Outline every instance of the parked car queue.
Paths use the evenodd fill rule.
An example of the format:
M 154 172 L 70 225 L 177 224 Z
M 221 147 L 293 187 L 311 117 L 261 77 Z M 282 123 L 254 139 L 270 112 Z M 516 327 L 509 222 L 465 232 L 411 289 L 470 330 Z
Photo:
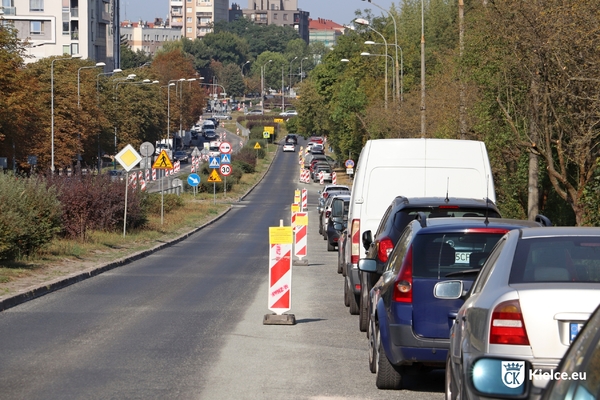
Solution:
M 356 230 L 358 222 L 352 212 L 353 202 L 360 198 L 362 208 L 375 215 L 377 210 L 368 201 L 381 177 L 356 176 L 347 210 L 341 214 L 342 229 L 337 233 L 338 271 L 344 278 L 344 302 L 352 314 L 359 314 L 359 329 L 367 331 L 369 351 L 365 359 L 375 376 L 375 384 L 382 389 L 399 389 L 415 373 L 441 368 L 446 370 L 445 398 L 449 399 L 490 397 L 490 393 L 510 397 L 514 392 L 485 392 L 475 368 L 497 372 L 500 367 L 493 362 L 503 358 L 526 362 L 529 369 L 542 376 L 559 367 L 562 358 L 600 302 L 600 228 L 554 228 L 546 217 L 538 216 L 535 221 L 503 220 L 494 200 L 493 183 L 482 178 L 477 195 L 455 195 L 457 161 L 453 159 L 435 166 L 440 173 L 439 177 L 427 176 L 435 185 L 420 181 L 417 191 L 425 196 L 414 196 L 413 188 L 401 187 L 396 190 L 388 184 L 384 197 L 391 198 L 383 210 L 379 209 L 376 228 Z M 542 393 L 548 380 L 534 379 L 521 388 L 515 398 Z M 327 210 L 336 196 L 341 201 L 347 193 L 335 193 L 327 206 L 320 204 L 319 231 L 327 240 Z M 395 211 L 414 204 L 421 206 L 402 213 Z M 393 175 L 394 168 L 389 165 L 377 166 Z M 451 165 L 455 169 L 444 179 L 440 179 Z M 398 167 L 417 171 L 420 165 Z M 478 143 L 481 153 L 487 158 L 485 147 Z M 482 170 L 489 168 L 489 162 L 484 162 Z M 362 164 L 363 172 L 372 167 Z M 383 147 L 394 147 L 390 141 Z M 475 181 L 466 179 L 472 187 Z M 444 183 L 443 188 L 431 188 Z M 443 146 L 456 144 L 444 142 Z

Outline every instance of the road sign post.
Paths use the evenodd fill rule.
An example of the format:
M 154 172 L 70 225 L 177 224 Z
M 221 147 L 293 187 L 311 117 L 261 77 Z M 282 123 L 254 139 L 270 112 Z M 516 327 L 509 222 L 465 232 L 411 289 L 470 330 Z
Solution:
M 128 195 L 128 172 L 132 169 L 140 162 L 142 158 L 138 152 L 128 143 L 115 157 L 115 158 L 121 165 L 126 171 L 125 181 L 126 185 L 125 196 L 124 218 L 123 231 L 123 236 L 126 236 L 127 205 Z

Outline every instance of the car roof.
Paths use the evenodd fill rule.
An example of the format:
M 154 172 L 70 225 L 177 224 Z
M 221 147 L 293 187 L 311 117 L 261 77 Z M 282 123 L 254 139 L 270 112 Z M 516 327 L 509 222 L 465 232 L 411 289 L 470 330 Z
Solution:
M 495 210 L 497 209 L 495 204 L 491 200 L 468 198 L 446 197 L 411 197 L 397 196 L 392 202 L 392 206 L 402 207 L 400 206 L 408 207 L 415 206 L 413 207 L 433 206 L 437 206 L 446 204 L 451 205 L 455 205 L 467 207 L 472 207 L 483 206 L 481 207 L 489 206 Z
M 523 231 L 522 238 L 532 238 L 549 237 L 572 236 L 600 236 L 600 227 L 542 227 L 533 231 Z
M 521 228 L 527 228 L 532 227 L 541 228 L 540 223 L 534 221 L 502 218 L 467 217 L 466 217 L 440 217 L 436 218 L 427 218 L 425 222 L 426 226 L 423 226 L 423 221 L 416 220 L 410 223 L 421 225 L 421 227 L 417 234 L 421 234 L 441 232 L 449 232 L 470 229 L 479 229 L 483 228 L 490 229 L 506 229 L 511 230 Z

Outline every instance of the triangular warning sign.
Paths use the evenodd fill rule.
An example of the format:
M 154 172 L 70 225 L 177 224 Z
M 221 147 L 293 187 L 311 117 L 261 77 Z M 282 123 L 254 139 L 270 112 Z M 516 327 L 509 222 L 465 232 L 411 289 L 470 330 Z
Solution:
M 174 168 L 172 163 L 165 150 L 162 150 L 160 154 L 153 165 L 152 168 L 157 169 L 172 169 Z
M 254 147 L 254 149 L 261 149 L 261 147 L 259 143 L 257 141 Z
M 222 181 L 219 174 L 217 173 L 216 169 L 213 169 L 207 180 L 209 182 L 220 182 Z

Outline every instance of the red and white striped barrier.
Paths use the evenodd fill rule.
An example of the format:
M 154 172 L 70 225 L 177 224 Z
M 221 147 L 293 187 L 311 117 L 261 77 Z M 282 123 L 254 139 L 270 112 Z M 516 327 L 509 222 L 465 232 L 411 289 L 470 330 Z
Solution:
M 291 227 L 269 227 L 270 244 L 269 261 L 269 281 L 268 308 L 276 314 L 280 315 L 291 309 L 292 270 L 292 259 L 291 255 L 292 247 L 292 236 Z
M 150 171 L 151 170 L 147 169 L 145 171 L 145 179 L 146 181 L 150 181 Z
M 337 184 L 337 179 L 336 172 L 332 172 L 332 183 L 333 185 Z
M 324 174 L 321 170 L 321 172 L 319 172 L 319 180 L 321 185 L 325 184 L 324 183 Z
M 301 170 L 303 171 L 302 182 L 307 183 L 311 182 L 310 181 L 310 171 L 306 169 Z
M 176 161 L 174 164 L 174 173 L 179 173 L 180 171 L 180 161 Z
M 153 168 L 152 169 L 152 180 L 155 181 L 157 180 L 157 170 Z
M 300 259 L 300 260 L 307 255 L 307 228 L 308 212 L 300 212 L 295 214 L 295 234 L 294 255 Z
M 140 189 L 141 191 L 145 191 L 146 189 L 146 181 L 143 179 L 141 179 L 140 182 Z
M 137 188 L 137 174 L 135 173 L 133 173 L 130 178 L 130 184 L 134 190 L 135 189 Z
M 303 211 L 308 210 L 307 195 L 307 189 L 302 189 L 302 194 L 301 207 L 301 211 Z

